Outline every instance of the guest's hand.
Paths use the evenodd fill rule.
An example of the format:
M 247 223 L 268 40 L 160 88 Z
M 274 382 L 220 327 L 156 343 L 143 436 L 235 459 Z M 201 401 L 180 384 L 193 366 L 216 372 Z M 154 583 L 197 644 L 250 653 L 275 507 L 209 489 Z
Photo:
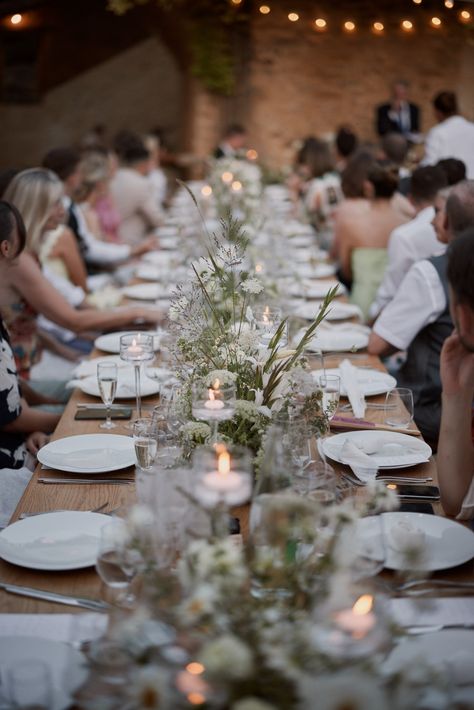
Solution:
M 139 256 L 150 251 L 155 250 L 159 248 L 159 239 L 156 237 L 150 237 L 143 240 L 138 244 L 133 247 L 130 254 L 133 257 Z
M 26 446 L 28 451 L 34 456 L 36 456 L 37 452 L 45 445 L 49 442 L 49 436 L 42 432 L 34 432 L 30 434 L 26 441 Z
M 474 391 L 474 353 L 466 349 L 462 343 L 457 332 L 455 330 L 445 341 L 441 352 L 440 361 L 440 371 L 443 388 L 443 394 L 447 395 L 462 394 L 468 398 L 472 399 Z

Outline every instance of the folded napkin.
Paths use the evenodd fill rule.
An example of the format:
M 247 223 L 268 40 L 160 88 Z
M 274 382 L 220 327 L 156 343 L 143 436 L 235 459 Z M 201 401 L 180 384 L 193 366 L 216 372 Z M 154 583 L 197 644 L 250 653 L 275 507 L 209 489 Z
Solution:
M 389 535 L 387 536 L 389 545 L 393 548 L 402 552 L 418 550 L 421 552 L 425 544 L 425 533 L 418 527 L 407 521 L 402 520 L 391 526 Z
M 378 468 L 372 459 L 353 442 L 348 439 L 346 439 L 341 449 L 340 456 L 342 462 L 350 467 L 353 472 L 362 482 L 367 483 L 372 480 L 375 480 Z
M 19 469 L 4 469 L 0 471 L 0 529 L 8 525 L 10 519 L 32 476 L 32 471 L 26 466 Z
M 365 398 L 359 387 L 357 376 L 358 372 L 349 360 L 345 359 L 339 364 L 339 371 L 340 377 L 353 411 L 356 418 L 363 418 L 365 414 L 366 406 Z
M 114 355 L 110 356 L 106 356 L 83 361 L 75 368 L 73 372 L 76 378 L 80 378 L 85 377 L 97 375 L 97 364 L 102 363 L 112 363 L 116 364 L 118 368 L 123 368 L 130 367 L 129 363 L 121 359 L 119 355 Z

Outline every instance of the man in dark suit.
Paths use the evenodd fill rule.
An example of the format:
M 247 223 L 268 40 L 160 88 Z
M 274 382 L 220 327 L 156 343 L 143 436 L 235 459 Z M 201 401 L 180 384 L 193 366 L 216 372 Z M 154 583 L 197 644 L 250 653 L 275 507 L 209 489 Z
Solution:
M 213 156 L 214 158 L 219 159 L 225 157 L 239 157 L 241 154 L 245 146 L 247 136 L 245 128 L 239 124 L 232 124 L 227 128 L 222 141 L 215 150 Z
M 377 107 L 376 114 L 376 128 L 378 135 L 382 136 L 393 132 L 400 133 L 409 139 L 411 135 L 419 132 L 420 128 L 420 112 L 418 106 L 408 101 L 408 86 L 407 82 L 401 80 L 394 83 L 392 90 L 392 97 L 391 102 L 383 104 Z

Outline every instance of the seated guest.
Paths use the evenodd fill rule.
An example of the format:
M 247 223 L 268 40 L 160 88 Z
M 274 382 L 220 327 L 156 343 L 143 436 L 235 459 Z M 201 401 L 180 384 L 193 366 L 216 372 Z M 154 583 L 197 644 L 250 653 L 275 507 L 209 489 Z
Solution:
M 425 143 L 425 155 L 423 159 L 423 164 L 436 164 L 439 160 L 447 158 L 457 158 L 465 163 L 467 176 L 470 180 L 474 178 L 474 124 L 459 115 L 457 98 L 454 92 L 444 91 L 436 95 L 432 102 L 436 119 L 438 123 L 428 132 Z
M 446 178 L 442 169 L 434 166 L 427 166 L 414 171 L 411 180 L 411 189 L 409 198 L 416 211 L 416 216 L 410 221 L 396 228 L 390 236 L 388 247 L 388 264 L 374 302 L 371 307 L 370 312 L 371 317 L 376 317 L 394 297 L 403 279 L 411 265 L 420 259 L 428 258 L 441 250 L 432 223 L 435 214 L 433 205 L 438 191 L 447 186 Z
M 407 350 L 407 357 L 397 376 L 397 385 L 413 389 L 416 424 L 432 448 L 436 449 L 439 430 L 441 407 L 441 385 L 439 371 L 439 357 L 444 340 L 450 335 L 453 326 L 449 310 L 449 299 L 446 275 L 446 253 L 417 261 L 410 269 L 403 280 L 396 295 L 383 311 L 375 323 L 369 341 L 369 353 L 381 356 L 388 355 L 398 350 Z M 474 224 L 474 181 L 465 181 L 452 188 L 446 203 L 446 218 L 445 237 L 449 243 L 460 233 Z
M 2 319 L 0 317 L 0 469 L 21 469 L 27 461 L 27 451 L 34 455 L 47 440 L 47 433 L 53 432 L 60 416 L 32 408 L 26 399 L 35 399 L 35 394 L 25 385 L 23 393 L 18 378 L 8 332 Z M 24 248 L 26 240 L 26 230 L 18 210 L 7 202 L 0 201 L 0 274 L 2 281 L 7 273 L 15 271 L 15 262 Z M 37 397 L 36 400 L 47 401 Z
M 350 126 L 341 126 L 338 130 L 335 138 L 336 156 L 336 169 L 341 174 L 347 165 L 349 158 L 354 155 L 358 147 L 359 142 L 357 136 Z
M 0 312 L 9 329 L 19 371 L 24 378 L 28 379 L 32 365 L 39 359 L 39 345 L 37 317 L 40 313 L 58 325 L 78 333 L 130 325 L 138 318 L 141 322 L 155 324 L 161 315 L 156 309 L 125 307 L 99 312 L 94 309 L 74 309 L 48 281 L 42 272 L 38 259 L 38 253 L 41 249 L 43 239 L 50 229 L 58 225 L 58 191 L 61 200 L 61 182 L 52 172 L 41 169 L 33 169 L 18 174 L 7 189 L 6 195 L 30 206 L 27 212 L 27 248 L 18 258 L 14 269 L 9 270 L 0 284 Z M 33 213 L 36 217 L 35 224 L 29 221 Z
M 436 165 L 441 168 L 445 174 L 448 186 L 454 185 L 466 179 L 467 179 L 465 162 L 454 158 L 441 159 Z
M 110 159 L 107 153 L 95 152 L 88 152 L 82 158 L 79 165 L 81 180 L 80 190 L 78 191 L 79 207 L 83 215 L 87 228 L 94 237 L 102 241 L 119 242 L 118 231 L 120 223 L 120 215 L 110 193 L 110 182 L 112 169 Z
M 384 159 L 388 160 L 398 167 L 399 173 L 399 180 L 398 191 L 404 195 L 408 194 L 410 186 L 410 170 L 406 167 L 405 162 L 407 157 L 409 145 L 408 140 L 400 133 L 391 132 L 384 135 L 381 140 L 380 145 Z
M 440 365 L 442 388 L 442 410 L 437 462 L 438 478 L 442 503 L 445 513 L 462 519 L 474 517 L 474 430 L 473 425 L 474 379 L 474 230 L 471 228 L 455 239 L 449 247 L 447 273 L 450 291 L 451 313 L 456 329 L 445 341 L 441 352 Z
M 388 133 L 396 132 L 410 138 L 411 134 L 418 133 L 420 129 L 420 112 L 418 106 L 408 101 L 409 86 L 407 82 L 403 80 L 399 80 L 394 83 L 392 87 L 392 93 L 390 102 L 385 103 L 377 107 L 376 114 L 376 128 L 378 135 L 383 136 Z
M 333 253 L 338 258 L 342 275 L 348 281 L 352 280 L 351 301 L 360 307 L 365 319 L 383 276 L 387 261 L 387 246 L 390 235 L 395 228 L 407 221 L 406 217 L 392 205 L 392 199 L 398 184 L 398 177 L 396 168 L 390 164 L 375 161 L 368 171 L 368 178 L 364 184 L 364 191 L 368 201 L 367 209 L 361 209 L 359 213 L 354 213 L 350 219 L 338 220 Z
M 120 164 L 118 169 L 110 183 L 110 192 L 119 212 L 120 218 L 118 233 L 121 240 L 125 243 L 135 247 L 141 245 L 146 239 L 163 221 L 163 213 L 156 201 L 154 191 L 147 177 L 150 170 L 150 154 L 141 141 L 137 136 L 137 142 L 124 143 L 119 149 L 118 155 Z
M 230 124 L 225 132 L 222 140 L 214 152 L 213 157 L 217 159 L 224 158 L 232 158 L 241 156 L 245 148 L 247 137 L 246 129 L 240 124 Z
M 160 146 L 158 138 L 153 135 L 147 135 L 144 139 L 144 144 L 150 155 L 150 168 L 147 177 L 152 186 L 154 193 L 156 202 L 159 208 L 162 209 L 166 199 L 168 190 L 166 174 L 160 166 Z
M 73 201 L 76 193 L 80 187 L 82 178 L 79 168 L 80 156 L 76 151 L 70 148 L 58 148 L 50 151 L 43 159 L 43 167 L 49 169 L 57 175 L 63 183 L 64 191 L 63 203 L 67 211 L 67 224 L 77 239 L 79 247 L 89 269 L 96 267 L 109 268 L 117 266 L 132 257 L 154 248 L 154 242 L 147 242 L 134 248 L 126 244 L 113 244 L 104 242 L 95 238 L 93 234 L 88 230 L 83 214 L 77 204 Z
M 342 201 L 341 181 L 335 167 L 329 146 L 325 141 L 318 139 L 313 139 L 312 143 L 307 145 L 305 160 L 309 176 L 305 192 L 304 203 L 311 222 L 319 232 L 332 227 L 332 222 L 336 206 Z

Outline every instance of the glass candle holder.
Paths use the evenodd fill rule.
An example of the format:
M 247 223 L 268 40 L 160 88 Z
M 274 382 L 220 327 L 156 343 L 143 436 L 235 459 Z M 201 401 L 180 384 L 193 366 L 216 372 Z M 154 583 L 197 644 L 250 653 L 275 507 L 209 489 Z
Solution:
M 140 372 L 141 364 L 154 359 L 154 340 L 153 336 L 145 333 L 134 333 L 130 334 L 126 334 L 120 337 L 120 356 L 122 360 L 129 362 L 134 366 L 135 374 L 136 405 L 137 417 L 141 418 L 142 414 L 141 409 L 141 395 Z
M 204 381 L 195 382 L 192 389 L 192 415 L 196 420 L 209 422 L 212 430 L 212 441 L 216 442 L 219 422 L 232 419 L 235 411 L 236 390 L 234 384 L 223 384 L 217 379 L 210 385 Z
M 281 324 L 282 318 L 282 312 L 280 308 L 266 306 L 262 308 L 253 308 L 254 322 L 254 326 L 258 333 L 260 346 L 267 348 L 272 340 Z M 287 345 L 287 337 L 283 335 L 280 341 L 280 345 Z
M 235 506 L 243 504 L 250 499 L 252 488 L 252 456 L 250 450 L 244 447 L 226 445 L 219 443 L 212 447 L 202 446 L 196 449 L 193 456 L 193 469 L 196 480 L 194 494 L 199 501 L 205 508 L 214 508 L 218 506 Z

